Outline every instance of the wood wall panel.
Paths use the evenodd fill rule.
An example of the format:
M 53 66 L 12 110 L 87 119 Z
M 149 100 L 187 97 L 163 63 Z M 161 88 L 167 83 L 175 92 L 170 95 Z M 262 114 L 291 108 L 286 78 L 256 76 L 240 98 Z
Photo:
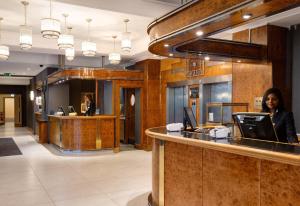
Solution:
M 260 191 L 260 182 L 259 184 L 260 176 L 260 160 L 258 159 L 211 150 L 207 149 L 203 149 L 203 198 L 203 206 L 215 206 L 219 205 L 228 206 L 260 206 L 260 200 L 259 193 Z M 196 169 L 201 169 L 201 167 Z
M 300 176 L 300 167 L 268 161 L 262 161 L 261 179 L 261 206 L 300 206 L 300 186 L 299 182 Z
M 101 141 L 101 147 L 104 148 L 112 148 L 114 147 L 115 135 L 114 128 L 115 130 L 115 118 L 114 120 L 108 119 L 100 119 L 97 124 L 98 124 L 99 133 Z
M 233 66 L 232 78 L 233 83 L 232 88 L 233 88 L 232 92 L 232 96 L 233 102 L 249 103 L 249 108 L 248 108 L 250 112 L 259 112 L 261 109 L 254 109 L 254 97 L 261 97 L 268 88 L 272 87 L 272 66 L 270 65 L 242 64 L 244 63 L 234 63 Z
M 233 99 L 237 102 L 249 102 L 249 111 L 260 111 L 258 110 L 254 110 L 254 97 L 263 96 L 264 93 L 268 88 L 275 87 L 279 88 L 282 92 L 285 100 L 286 107 L 289 111 L 291 108 L 291 96 L 292 86 L 291 67 L 287 61 L 287 45 L 288 37 L 287 30 L 288 29 L 270 25 L 260 27 L 250 30 L 251 37 L 250 37 L 252 43 L 267 45 L 269 63 L 264 65 L 264 64 L 259 65 L 253 64 L 233 64 Z M 249 38 L 249 34 L 248 30 L 245 32 L 239 32 L 239 34 L 233 36 L 233 40 L 237 39 L 238 40 Z
M 79 116 L 61 116 L 63 117 L 55 116 L 49 116 L 49 133 L 50 143 L 54 144 L 60 147 L 65 150 L 92 150 L 101 149 L 101 141 L 103 137 L 103 148 L 113 148 L 115 139 L 115 130 L 114 128 L 115 116 L 102 115 L 100 116 L 87 117 Z
M 187 145 L 170 142 L 165 142 L 164 163 L 165 161 L 164 171 L 165 183 L 165 205 L 168 206 L 201 206 L 203 201 L 202 190 L 203 181 L 202 152 L 202 148 L 199 148 Z

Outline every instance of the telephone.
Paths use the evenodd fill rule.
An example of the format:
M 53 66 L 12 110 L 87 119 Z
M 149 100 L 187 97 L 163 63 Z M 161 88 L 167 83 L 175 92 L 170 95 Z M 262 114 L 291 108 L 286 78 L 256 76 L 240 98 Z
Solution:
M 209 132 L 209 136 L 216 138 L 224 138 L 228 137 L 231 132 L 232 131 L 228 128 L 224 126 L 216 126 L 215 128 L 210 130 Z

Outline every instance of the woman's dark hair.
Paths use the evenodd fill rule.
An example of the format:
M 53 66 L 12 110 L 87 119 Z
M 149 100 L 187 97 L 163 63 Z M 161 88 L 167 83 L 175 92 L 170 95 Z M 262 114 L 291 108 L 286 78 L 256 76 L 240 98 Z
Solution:
M 275 95 L 278 99 L 279 103 L 278 101 L 278 107 L 275 109 L 278 109 L 278 111 L 283 111 L 284 109 L 284 103 L 282 94 L 280 90 L 276 88 L 272 88 L 268 89 L 265 93 L 263 97 L 262 104 L 262 112 L 270 112 L 270 110 L 267 105 L 266 102 L 269 95 L 271 94 Z
M 90 100 L 88 101 L 93 102 L 93 98 L 91 94 L 87 94 L 86 97 Z

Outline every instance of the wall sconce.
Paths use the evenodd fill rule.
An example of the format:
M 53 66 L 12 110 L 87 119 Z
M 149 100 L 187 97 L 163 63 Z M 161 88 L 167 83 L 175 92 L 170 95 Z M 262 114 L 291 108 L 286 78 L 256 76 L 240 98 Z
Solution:
M 31 90 L 29 96 L 31 101 L 34 101 L 34 92 L 35 91 Z

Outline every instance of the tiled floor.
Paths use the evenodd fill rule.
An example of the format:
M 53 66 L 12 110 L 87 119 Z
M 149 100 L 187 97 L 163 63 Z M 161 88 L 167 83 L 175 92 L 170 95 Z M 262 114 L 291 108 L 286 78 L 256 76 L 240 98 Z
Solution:
M 19 156 L 0 157 L 0 206 L 106 206 L 147 206 L 147 197 L 151 189 L 151 153 L 138 150 L 122 152 L 115 154 L 109 151 L 102 152 L 95 154 L 90 154 L 82 156 L 78 155 L 61 155 L 57 152 L 50 152 L 54 150 L 37 143 L 26 128 L 15 128 L 9 124 L 5 126 L 0 126 L 0 138 L 7 137 L 13 137 L 23 154 Z

